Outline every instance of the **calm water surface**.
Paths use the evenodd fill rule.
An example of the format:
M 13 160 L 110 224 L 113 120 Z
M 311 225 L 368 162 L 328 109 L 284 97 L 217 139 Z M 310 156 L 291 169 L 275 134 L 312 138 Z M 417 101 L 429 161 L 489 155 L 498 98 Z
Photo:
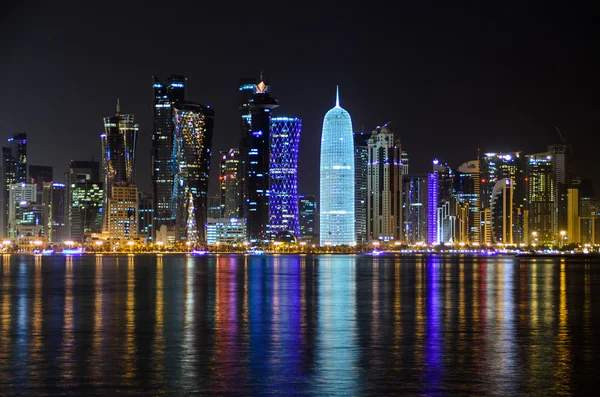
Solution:
M 600 386 L 600 263 L 573 259 L 551 259 L 333 256 L 229 256 L 199 257 L 169 256 L 39 257 L 3 256 L 0 271 L 0 394 L 5 395 L 216 395 L 333 395 L 416 395 L 524 395 L 593 394 Z

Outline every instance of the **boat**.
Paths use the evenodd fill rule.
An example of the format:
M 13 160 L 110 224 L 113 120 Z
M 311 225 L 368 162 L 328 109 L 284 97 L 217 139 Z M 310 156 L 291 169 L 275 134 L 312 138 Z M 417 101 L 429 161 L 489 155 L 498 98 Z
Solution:
M 62 252 L 65 255 L 79 255 L 83 253 L 83 248 L 71 248 L 69 249 L 63 249 Z
M 203 255 L 204 255 L 208 252 L 205 250 L 194 250 L 190 253 L 193 255 L 198 255 L 196 256 Z

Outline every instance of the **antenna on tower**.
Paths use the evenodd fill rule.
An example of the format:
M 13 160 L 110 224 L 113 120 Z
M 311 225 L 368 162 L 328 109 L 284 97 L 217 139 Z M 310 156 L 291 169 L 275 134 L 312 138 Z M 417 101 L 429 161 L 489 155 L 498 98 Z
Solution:
M 116 113 L 119 114 L 120 114 L 120 102 L 119 98 L 117 98 Z
M 555 128 L 556 129 L 563 144 L 565 143 L 565 141 L 558 127 L 556 125 Z
M 337 85 L 336 88 L 336 107 L 339 107 L 339 85 Z

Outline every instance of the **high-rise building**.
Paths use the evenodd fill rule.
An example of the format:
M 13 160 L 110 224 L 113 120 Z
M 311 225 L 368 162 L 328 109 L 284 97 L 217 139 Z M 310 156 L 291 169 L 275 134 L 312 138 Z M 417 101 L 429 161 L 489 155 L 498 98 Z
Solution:
M 512 179 L 504 178 L 497 181 L 491 193 L 491 204 L 490 208 L 491 224 L 491 242 L 495 244 L 513 245 L 513 194 L 514 184 Z
M 208 197 L 208 218 L 217 219 L 223 218 L 222 213 L 222 205 L 221 207 L 222 199 L 218 196 L 210 196 L 212 197 Z
M 320 202 L 319 206 L 320 222 L 320 245 L 352 245 L 356 244 L 355 223 L 355 208 L 354 185 L 355 171 L 352 121 L 349 113 L 339 105 L 339 90 L 336 96 L 336 106 L 328 111 L 324 117 L 321 141 L 320 166 Z
M 368 216 L 367 229 L 367 234 L 370 241 L 382 240 L 387 241 L 394 240 L 398 241 L 402 239 L 402 212 L 401 191 L 402 171 L 400 141 L 396 139 L 392 130 L 386 126 L 376 128 L 368 142 L 369 160 L 367 176 L 368 180 L 367 187 L 368 194 L 367 199 L 367 212 Z
M 138 235 L 147 239 L 150 241 L 154 241 L 154 231 L 153 227 L 154 223 L 154 198 L 151 194 L 140 192 L 138 200 Z
M 66 182 L 67 210 L 67 235 L 70 240 L 77 242 L 82 242 L 85 236 L 90 234 L 102 232 L 102 213 L 104 193 L 103 190 L 103 185 L 100 179 L 99 163 L 94 161 L 71 161 L 69 169 L 65 176 Z
M 560 231 L 567 230 L 568 216 L 568 189 L 572 182 L 572 156 L 573 152 L 571 144 L 562 144 L 548 145 L 548 152 L 552 158 L 553 174 L 554 199 L 553 214 L 553 229 L 554 241 L 557 242 L 560 237 Z
M 452 170 L 447 163 L 435 158 L 433 162 L 432 172 L 437 174 L 438 186 L 438 205 L 450 201 L 453 195 L 453 175 Z
M 42 201 L 45 211 L 44 221 L 45 219 L 45 233 L 49 243 L 58 243 L 67 239 L 67 221 L 66 214 L 67 206 L 66 187 L 64 183 L 44 182 L 43 185 Z
M 138 191 L 137 187 L 126 182 L 116 182 L 111 185 L 112 192 L 108 200 L 107 209 L 109 213 L 107 218 L 108 226 L 108 232 L 109 238 L 113 240 L 132 239 L 137 238 L 138 234 Z
M 428 211 L 428 178 L 425 176 L 407 175 L 403 175 L 402 202 L 404 212 L 403 217 L 403 240 L 407 243 L 413 245 L 417 243 L 427 243 Z
M 527 227 L 528 231 L 525 235 L 526 242 L 532 243 L 554 244 L 555 240 L 554 229 L 554 204 L 555 194 L 553 172 L 552 155 L 548 152 L 527 155 L 527 171 L 526 173 L 528 222 Z
M 280 117 L 272 117 L 270 130 L 269 203 L 269 230 L 273 238 L 283 234 L 292 234 L 296 239 L 300 239 L 300 232 L 298 214 L 298 156 L 300 136 L 302 129 L 302 120 L 298 118 Z
M 248 192 L 248 187 L 246 183 L 246 174 L 249 169 L 249 140 L 252 134 L 252 127 L 251 122 L 252 118 L 249 103 L 256 91 L 256 78 L 244 78 L 239 80 L 239 90 L 240 132 L 241 130 L 239 149 L 239 164 L 238 171 L 239 185 L 240 203 L 238 217 L 247 218 L 248 202 L 247 204 Z
M 266 242 L 268 238 L 269 210 L 269 172 L 270 150 L 269 144 L 271 120 L 270 112 L 279 106 L 277 100 L 269 95 L 269 87 L 261 77 L 261 82 L 255 86 L 254 96 L 248 100 L 248 109 L 250 113 L 250 131 L 243 129 L 242 144 L 242 172 L 244 176 L 243 189 L 243 207 L 242 216 L 247 219 L 247 236 L 250 242 Z
M 17 226 L 24 223 L 30 223 L 24 218 L 23 214 L 32 204 L 36 204 L 37 193 L 36 185 L 23 183 L 14 183 L 9 186 L 8 217 L 8 236 L 14 238 L 18 237 Z M 40 228 L 43 226 L 43 222 L 39 224 Z
M 307 242 L 316 242 L 316 222 L 315 222 L 317 210 L 316 196 L 312 195 L 306 195 L 304 196 L 299 196 L 299 217 L 300 239 Z
M 174 202 L 172 207 L 175 211 L 176 240 L 180 241 L 185 240 L 194 243 L 206 243 L 206 224 L 208 216 L 208 185 L 214 118 L 214 112 L 210 107 L 188 102 L 179 102 L 173 106 L 175 127 L 174 144 L 174 158 L 176 166 L 174 177 L 172 197 Z
M 479 160 L 472 160 L 461 164 L 458 168 L 454 180 L 454 190 L 457 200 L 461 203 L 468 204 L 468 208 L 469 214 L 467 222 L 468 234 L 468 242 L 480 244 L 481 226 L 480 203 L 480 173 Z
M 438 207 L 439 197 L 438 190 L 439 186 L 438 181 L 438 173 L 428 173 L 427 196 L 427 243 L 430 245 L 442 243 L 438 235 Z
M 401 154 L 402 171 L 402 175 L 408 175 L 409 173 L 409 160 L 408 155 L 406 151 L 402 151 Z
M 154 199 L 155 219 L 154 231 L 158 231 L 163 224 L 173 230 L 175 225 L 175 213 L 173 207 L 175 201 L 173 199 L 174 181 L 173 177 L 176 164 L 173 153 L 174 147 L 174 105 L 185 100 L 185 84 L 187 79 L 181 75 L 170 75 L 166 86 L 155 76 L 153 81 L 154 95 L 154 125 L 152 139 L 152 179 Z
M 245 219 L 229 218 L 208 218 L 207 227 L 207 244 L 229 244 L 242 243 L 245 241 L 246 235 Z
M 576 188 L 568 188 L 567 192 L 568 196 L 567 203 L 568 203 L 567 210 L 567 225 L 566 236 L 569 243 L 580 243 L 580 233 L 579 194 L 579 190 Z M 559 231 L 559 236 L 563 236 L 565 231 Z
M 27 141 L 25 132 L 15 135 L 8 139 L 9 145 L 2 148 L 3 153 L 2 174 L 3 193 L 2 198 L 2 208 L 0 222 L 0 235 L 4 236 L 8 236 L 8 217 L 9 195 L 10 185 L 17 183 L 27 183 Z
M 242 205 L 241 196 L 241 180 L 239 171 L 240 169 L 240 152 L 238 148 L 233 148 L 226 151 L 221 151 L 220 174 L 220 201 L 221 210 L 223 218 L 240 218 L 240 209 Z
M 103 119 L 105 132 L 101 135 L 102 153 L 102 173 L 104 190 L 103 229 L 107 232 L 109 228 L 109 217 L 108 204 L 113 191 L 112 186 L 116 183 L 125 183 L 129 185 L 135 184 L 135 159 L 137 134 L 139 127 L 135 122 L 134 114 L 121 114 L 119 101 L 117 100 L 116 112 L 115 116 L 107 117 Z
M 368 141 L 371 136 L 372 132 L 358 132 L 354 134 L 355 166 L 355 223 L 356 241 L 358 245 L 363 245 L 368 242 L 367 229 L 367 202 L 368 180 L 367 176 L 368 170 Z

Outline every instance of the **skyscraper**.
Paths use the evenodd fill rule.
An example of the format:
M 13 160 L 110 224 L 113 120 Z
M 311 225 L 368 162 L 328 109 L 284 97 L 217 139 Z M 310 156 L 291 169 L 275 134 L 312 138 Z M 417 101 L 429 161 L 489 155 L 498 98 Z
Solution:
M 300 136 L 302 129 L 302 120 L 298 118 L 280 117 L 272 117 L 271 122 L 270 134 L 269 199 L 269 226 L 270 232 L 274 238 L 281 234 L 292 234 L 296 239 L 300 238 L 298 211 L 298 155 Z
M 153 226 L 154 222 L 154 198 L 150 194 L 139 192 L 138 197 L 138 235 L 144 237 L 150 241 L 154 241 L 154 230 Z
M 210 107 L 188 102 L 179 102 L 173 106 L 175 127 L 174 142 L 174 160 L 177 167 L 175 170 L 172 196 L 173 202 L 172 207 L 175 211 L 176 223 L 176 237 L 178 241 L 186 240 L 197 244 L 206 242 L 206 226 L 208 214 L 208 183 L 214 119 L 214 112 Z
M 368 242 L 367 229 L 367 202 L 368 180 L 367 176 L 368 170 L 368 141 L 371 136 L 372 132 L 358 132 L 354 134 L 355 160 L 355 224 L 356 240 L 357 244 L 365 244 Z
M 428 173 L 427 196 L 427 243 L 430 245 L 442 243 L 438 235 L 438 201 L 439 203 L 438 195 L 438 173 Z
M 48 182 L 43 182 L 43 188 L 42 201 L 45 211 L 44 221 L 45 219 L 45 233 L 49 243 L 60 243 L 68 238 L 66 234 L 67 230 L 67 211 L 66 185 L 62 183 Z
M 355 226 L 355 213 L 354 182 L 355 172 L 352 121 L 349 113 L 339 105 L 339 90 L 336 96 L 336 106 L 326 113 L 323 123 L 320 159 L 320 245 L 352 245 L 356 243 Z
M 504 178 L 497 181 L 494 186 L 491 193 L 490 215 L 491 217 L 491 242 L 496 244 L 513 245 L 513 194 L 514 184 L 512 179 Z
M 581 243 L 580 234 L 579 197 L 579 189 L 575 188 L 568 188 L 567 191 L 568 197 L 567 204 L 568 202 L 567 211 L 567 225 L 566 236 L 569 243 Z M 559 230 L 559 234 L 562 238 L 563 233 Z
M 368 140 L 369 162 L 368 160 L 367 207 L 368 220 L 367 225 L 367 233 L 369 240 L 374 241 L 381 240 L 385 241 L 396 240 L 401 240 L 402 230 L 401 191 L 402 171 L 400 141 L 395 138 L 394 134 L 390 128 L 383 126 L 376 129 Z
M 553 231 L 555 242 L 560 238 L 560 231 L 566 230 L 568 226 L 568 189 L 572 181 L 572 160 L 573 150 L 570 144 L 563 143 L 548 146 L 548 151 L 552 157 L 554 193 L 553 224 Z
M 180 75 L 170 75 L 166 86 L 155 76 L 153 81 L 154 95 L 154 126 L 152 138 L 152 180 L 155 205 L 155 225 L 154 230 L 158 231 L 163 224 L 170 228 L 175 228 L 175 215 L 173 207 L 174 201 L 172 196 L 173 192 L 173 177 L 176 167 L 173 151 L 174 147 L 174 111 L 173 106 L 177 103 L 185 100 L 185 83 L 187 79 Z
M 480 202 L 480 169 L 479 160 L 471 160 L 460 165 L 457 170 L 454 181 L 454 191 L 459 202 L 468 205 L 468 219 L 467 223 L 468 233 L 468 242 L 480 244 L 481 225 Z
M 109 215 L 104 218 L 108 220 L 107 230 L 111 239 L 119 240 L 122 239 L 132 239 L 138 237 L 138 191 L 136 186 L 125 182 L 115 182 L 110 187 L 112 192 L 108 201 L 107 210 Z
M 67 235 L 69 239 L 78 242 L 82 242 L 85 235 L 102 232 L 103 185 L 100 180 L 99 163 L 94 161 L 71 161 L 69 169 L 65 177 L 66 181 L 67 209 Z
M 409 160 L 408 155 L 406 151 L 402 151 L 401 153 L 402 171 L 402 175 L 408 175 L 409 173 Z
M 277 100 L 269 95 L 269 86 L 263 81 L 261 75 L 261 82 L 256 85 L 254 94 L 247 104 L 250 112 L 250 132 L 243 130 L 242 145 L 242 172 L 244 176 L 243 189 L 243 207 L 242 216 L 247 219 L 247 234 L 250 242 L 264 242 L 268 240 L 269 209 L 269 173 L 270 149 L 269 145 L 270 131 L 270 112 L 279 106 Z
M 242 204 L 241 197 L 241 180 L 239 171 L 240 169 L 240 152 L 238 148 L 233 148 L 226 151 L 221 151 L 220 174 L 220 186 L 222 218 L 240 218 L 240 208 Z
M 2 148 L 3 153 L 2 174 L 3 191 L 2 200 L 3 198 L 1 217 L 1 225 L 0 235 L 7 236 L 8 232 L 8 217 L 9 195 L 10 185 L 16 183 L 27 183 L 27 142 L 25 133 L 21 133 L 15 135 L 8 139 L 9 145 Z
M 133 114 L 122 114 L 120 111 L 120 105 L 117 99 L 116 115 L 104 118 L 104 124 L 105 132 L 101 135 L 102 153 L 102 172 L 104 191 L 103 227 L 104 231 L 109 231 L 109 218 L 110 214 L 108 207 L 113 191 L 112 186 L 116 183 L 125 183 L 129 185 L 135 185 L 135 157 L 137 134 L 139 127 L 135 122 Z
M 305 195 L 299 196 L 299 212 L 300 234 L 300 239 L 307 242 L 314 242 L 316 235 L 316 222 L 315 220 L 317 211 L 316 198 L 314 195 Z
M 402 202 L 404 212 L 403 215 L 403 240 L 409 244 L 414 244 L 422 242 L 427 242 L 428 212 L 428 178 L 424 176 L 410 175 L 403 175 Z
M 527 189 L 528 231 L 525 235 L 526 240 L 530 243 L 535 243 L 554 244 L 555 240 L 554 227 L 554 203 L 555 195 L 552 158 L 550 152 L 539 153 L 527 155 Z

